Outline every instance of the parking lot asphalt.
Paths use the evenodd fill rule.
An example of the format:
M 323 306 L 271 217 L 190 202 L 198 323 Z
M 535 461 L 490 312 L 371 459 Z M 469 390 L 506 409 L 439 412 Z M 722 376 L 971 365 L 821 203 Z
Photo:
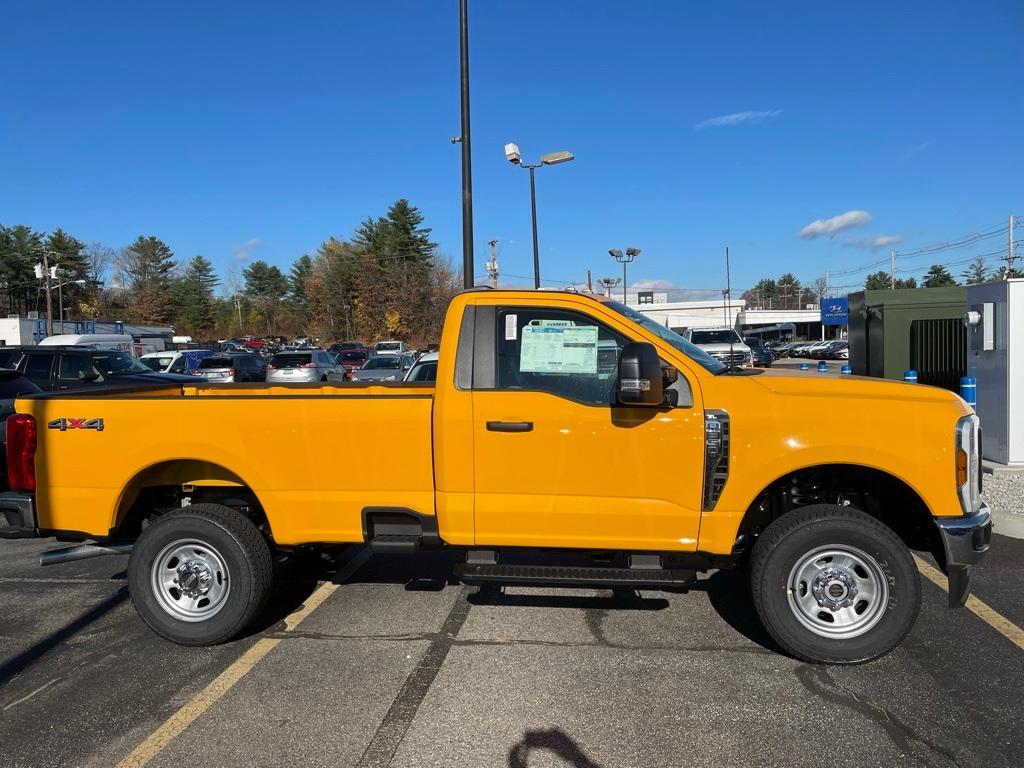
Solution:
M 256 632 L 230 644 L 203 649 L 177 647 L 148 632 L 127 600 L 123 555 L 39 569 L 34 558 L 53 542 L 0 541 L 0 766 L 210 765 L 215 766 L 510 766 L 857 766 L 1015 766 L 1024 752 L 1020 691 L 1024 682 L 1024 648 L 967 609 L 949 611 L 943 590 L 923 578 L 924 604 L 915 629 L 903 646 L 877 662 L 845 668 L 807 666 L 782 654 L 759 627 L 740 574 L 716 572 L 685 593 L 611 593 L 607 591 L 515 588 L 497 594 L 459 585 L 450 577 L 453 553 L 370 557 L 360 546 L 344 551 L 336 573 L 323 572 L 320 587 L 307 568 L 280 566 L 281 583 Z M 1018 627 L 1024 626 L 1024 542 L 996 535 L 990 559 L 975 574 L 975 595 Z

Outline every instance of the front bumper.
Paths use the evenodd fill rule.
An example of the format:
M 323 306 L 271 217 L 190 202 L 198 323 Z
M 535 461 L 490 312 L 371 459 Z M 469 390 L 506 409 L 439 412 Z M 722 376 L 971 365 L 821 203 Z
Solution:
M 951 518 L 939 518 L 935 519 L 943 546 L 948 583 L 949 603 L 950 607 L 959 607 L 965 604 L 971 590 L 971 567 L 981 561 L 990 548 L 992 529 L 992 519 L 989 507 L 983 503 L 977 512 L 967 516 Z
M 38 536 L 38 530 L 34 499 L 32 494 L 12 492 L 2 492 L 0 496 L 0 539 L 10 539 L 33 538 Z

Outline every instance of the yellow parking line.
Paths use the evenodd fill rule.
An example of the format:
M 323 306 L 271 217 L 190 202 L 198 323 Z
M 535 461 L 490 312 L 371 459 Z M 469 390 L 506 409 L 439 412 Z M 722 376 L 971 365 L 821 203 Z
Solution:
M 1024 651 L 1024 631 L 972 594 L 967 600 L 966 607 L 998 632 Z M 916 555 L 914 556 L 919 570 L 923 575 L 942 589 L 948 592 L 947 577 L 938 570 Z
M 143 768 L 171 742 L 226 693 L 280 643 L 280 638 L 263 638 L 258 641 L 214 680 L 166 721 L 133 751 L 117 764 L 117 768 Z M 338 583 L 325 582 L 314 591 L 301 607 L 285 619 L 285 632 L 293 631 L 338 588 Z M 367 547 L 348 562 L 347 566 L 335 576 L 336 581 L 344 581 L 362 565 L 372 554 Z

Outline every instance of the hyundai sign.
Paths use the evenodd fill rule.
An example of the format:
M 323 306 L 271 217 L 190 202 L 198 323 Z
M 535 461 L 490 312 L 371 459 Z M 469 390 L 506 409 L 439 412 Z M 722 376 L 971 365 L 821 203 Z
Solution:
M 824 298 L 820 300 L 821 325 L 844 325 L 848 324 L 848 298 Z

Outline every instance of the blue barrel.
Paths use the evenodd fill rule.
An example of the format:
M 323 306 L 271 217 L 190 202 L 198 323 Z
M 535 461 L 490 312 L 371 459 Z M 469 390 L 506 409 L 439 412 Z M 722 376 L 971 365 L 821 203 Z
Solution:
M 817 368 L 818 372 L 826 372 L 828 371 L 828 367 L 825 361 L 820 361 L 818 364 Z
M 917 383 L 917 372 L 914 370 L 906 370 L 904 373 L 904 381 L 910 383 Z
M 799 369 L 803 371 L 809 370 L 809 366 L 807 362 L 802 362 L 800 365 Z
M 848 375 L 852 374 L 852 367 L 848 364 L 844 364 L 841 368 L 841 374 Z
M 965 376 L 960 379 L 960 388 L 961 396 L 969 406 L 976 409 L 976 378 L 971 376 Z

